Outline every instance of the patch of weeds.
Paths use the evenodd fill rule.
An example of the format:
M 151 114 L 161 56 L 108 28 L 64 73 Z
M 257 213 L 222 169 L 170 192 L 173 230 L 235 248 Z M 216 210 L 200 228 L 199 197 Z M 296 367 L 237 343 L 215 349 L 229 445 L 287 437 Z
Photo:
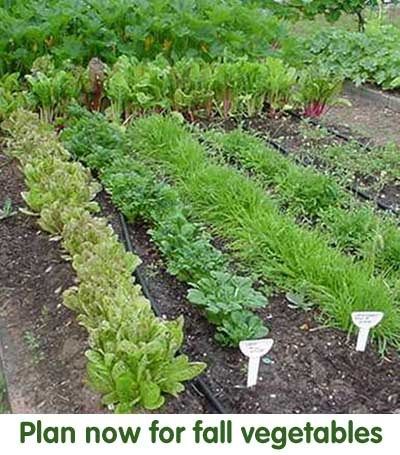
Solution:
M 302 137 L 305 139 L 316 141 L 325 139 L 331 136 L 327 129 L 322 126 L 316 126 L 312 124 L 307 120 L 303 120 L 299 126 L 299 131 Z
M 41 350 L 41 347 L 40 342 L 36 335 L 32 332 L 27 330 L 24 334 L 24 340 L 29 349 L 30 349 L 34 363 L 37 364 L 42 360 L 44 359 L 44 354 Z
M 48 315 L 49 317 L 50 311 L 50 310 L 48 306 L 47 305 L 43 305 L 43 307 L 41 309 L 41 315 L 43 320 L 47 319 Z
M 7 197 L 4 202 L 2 207 L 0 210 L 0 220 L 3 220 L 8 218 L 16 214 L 17 212 L 13 210 L 13 207 L 11 199 Z
M 7 391 L 5 379 L 3 374 L 1 370 L 0 371 L 0 414 L 4 414 L 9 413 L 9 407 L 7 397 Z
M 153 279 L 157 277 L 159 273 L 162 263 L 161 261 L 157 261 L 151 263 L 146 266 L 146 274 L 148 277 Z

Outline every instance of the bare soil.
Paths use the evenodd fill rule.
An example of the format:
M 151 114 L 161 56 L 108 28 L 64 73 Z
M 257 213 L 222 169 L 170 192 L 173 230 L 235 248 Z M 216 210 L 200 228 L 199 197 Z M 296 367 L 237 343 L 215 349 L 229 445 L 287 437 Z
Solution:
M 352 93 L 346 93 L 343 97 L 352 105 L 348 106 L 339 106 L 333 107 L 326 113 L 322 119 L 322 124 L 329 126 L 333 126 L 348 134 L 360 137 L 369 144 L 383 146 L 391 142 L 400 146 L 400 130 L 398 126 L 400 123 L 400 113 L 378 105 L 372 101 L 362 96 Z

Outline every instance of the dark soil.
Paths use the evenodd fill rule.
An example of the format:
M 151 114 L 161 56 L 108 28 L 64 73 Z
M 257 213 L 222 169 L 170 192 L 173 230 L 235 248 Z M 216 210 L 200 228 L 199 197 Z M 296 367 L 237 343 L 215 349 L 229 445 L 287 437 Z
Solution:
M 246 388 L 247 361 L 237 349 L 222 348 L 213 339 L 213 329 L 197 309 L 186 300 L 187 287 L 168 273 L 161 257 L 147 234 L 148 226 L 139 222 L 130 226 L 131 239 L 143 262 L 141 268 L 152 296 L 168 318 L 183 315 L 185 319 L 186 342 L 185 350 L 193 359 L 203 359 L 208 365 L 206 380 L 227 410 L 236 413 L 400 413 L 400 356 L 392 351 L 385 359 L 381 358 L 371 346 L 362 354 L 355 352 L 355 339 L 348 339 L 343 332 L 318 326 L 318 313 L 290 309 L 284 296 L 277 296 L 271 299 L 271 305 L 259 313 L 271 328 L 270 336 L 275 340 L 270 356 L 261 363 L 258 386 L 250 390 Z
M 11 407 L 14 413 L 70 413 L 97 412 L 101 410 L 98 397 L 85 386 L 85 361 L 84 352 L 87 347 L 85 331 L 75 323 L 73 314 L 62 305 L 62 292 L 74 283 L 74 274 L 69 264 L 62 259 L 62 253 L 58 243 L 50 240 L 49 236 L 39 230 L 33 217 L 18 212 L 18 208 L 25 206 L 20 194 L 24 189 L 23 181 L 15 162 L 6 164 L 3 158 L 0 176 L 0 207 L 6 198 L 10 198 L 17 213 L 9 218 L 0 221 L 0 261 L 2 265 L 0 272 L 0 308 L 1 316 L 0 323 L 3 360 Z
M 0 159 L 0 208 L 6 199 L 10 198 L 17 213 L 9 218 L 0 221 L 0 350 L 12 413 L 96 413 L 106 411 L 101 405 L 99 396 L 91 391 L 85 383 L 86 360 L 84 354 L 87 346 L 87 332 L 77 324 L 73 313 L 62 305 L 62 292 L 74 283 L 75 275 L 68 262 L 63 259 L 59 242 L 52 241 L 48 235 L 40 231 L 34 218 L 18 212 L 18 208 L 25 206 L 20 194 L 24 189 L 23 180 L 15 162 L 10 162 L 1 154 Z M 192 390 L 188 390 L 177 399 L 170 400 L 161 412 L 181 413 L 186 412 L 196 413 L 207 412 L 208 408 L 203 407 L 204 400 L 196 395 Z

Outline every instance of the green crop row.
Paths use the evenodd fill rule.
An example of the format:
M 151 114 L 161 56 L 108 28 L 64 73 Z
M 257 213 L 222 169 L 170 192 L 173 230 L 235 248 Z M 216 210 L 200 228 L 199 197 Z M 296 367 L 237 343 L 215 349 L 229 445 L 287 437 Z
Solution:
M 62 135 L 67 147 L 73 154 L 98 172 L 115 205 L 122 211 L 129 221 L 140 219 L 150 222 L 153 227 L 150 231 L 151 238 L 167 260 L 168 271 L 180 280 L 189 284 L 188 300 L 202 310 L 208 319 L 217 328 L 216 337 L 217 341 L 226 346 L 237 346 L 241 340 L 258 338 L 263 336 L 268 332 L 260 318 L 253 313 L 253 309 L 266 306 L 268 301 L 261 293 L 253 289 L 251 279 L 239 276 L 231 272 L 227 258 L 213 245 L 203 226 L 189 221 L 185 208 L 175 190 L 164 181 L 158 182 L 156 177 L 149 168 L 140 164 L 129 152 L 124 132 L 119 128 L 109 123 L 104 116 L 79 110 L 71 121 L 69 126 Z
M 400 32 L 397 26 L 376 24 L 372 23 L 371 25 L 367 25 L 365 33 L 353 32 L 344 30 L 334 29 L 321 32 L 305 43 L 306 47 L 311 55 L 311 64 L 324 65 L 335 75 L 339 74 L 359 85 L 366 82 L 371 82 L 390 90 L 400 88 L 400 78 L 398 69 L 400 64 L 400 58 L 398 50 L 398 44 L 400 40 Z M 303 58 L 307 59 L 304 53 Z
M 341 249 L 362 258 L 369 266 L 372 272 L 376 269 L 390 276 L 392 272 L 397 273 L 400 267 L 400 233 L 396 221 L 384 215 L 380 216 L 370 207 L 361 204 L 343 189 L 332 176 L 319 173 L 312 168 L 305 168 L 284 157 L 277 151 L 266 146 L 262 140 L 240 130 L 224 133 L 220 131 L 210 130 L 200 135 L 211 148 L 210 153 L 216 153 L 227 163 L 237 164 L 269 189 L 271 195 L 279 205 L 305 224 L 315 227 L 328 234 L 330 242 Z
M 233 62 L 205 62 L 200 60 L 182 59 L 172 65 L 163 57 L 151 62 L 140 62 L 135 58 L 122 56 L 115 64 L 107 80 L 105 93 L 111 102 L 111 116 L 116 120 L 134 115 L 152 112 L 179 111 L 189 113 L 192 119 L 195 115 L 210 117 L 213 113 L 225 117 L 241 114 L 253 116 L 261 113 L 266 106 L 273 111 L 279 111 L 289 107 L 300 106 L 307 116 L 320 116 L 329 104 L 333 102 L 341 87 L 341 80 L 315 68 L 308 69 L 298 72 L 286 64 L 280 58 L 269 57 L 261 61 L 250 61 L 246 59 L 239 59 Z
M 305 157 L 312 160 L 325 163 L 329 169 L 342 179 L 352 182 L 357 182 L 357 186 L 379 192 L 388 184 L 398 185 L 400 178 L 399 149 L 396 144 L 389 144 L 379 147 L 378 146 L 367 149 L 354 142 L 344 143 L 345 144 L 330 145 L 326 147 L 316 147 L 308 148 L 302 151 Z
M 23 194 L 23 198 L 34 213 L 38 216 L 40 226 L 45 230 L 61 237 L 63 248 L 67 251 L 78 279 L 78 284 L 64 292 L 64 304 L 77 313 L 78 320 L 88 331 L 90 348 L 86 353 L 88 361 L 87 371 L 89 382 L 93 388 L 102 394 L 104 404 L 118 412 L 129 412 L 137 405 L 151 410 L 159 407 L 165 402 L 164 393 L 176 396 L 185 389 L 182 382 L 197 376 L 206 367 L 201 363 L 190 363 L 185 355 L 176 355 L 183 341 L 183 318 L 166 322 L 155 317 L 149 302 L 143 297 L 140 287 L 132 284 L 132 273 L 139 263 L 137 257 L 125 251 L 112 229 L 104 218 L 92 216 L 100 210 L 98 204 L 92 200 L 101 187 L 91 179 L 90 174 L 81 164 L 71 161 L 70 156 L 47 125 L 40 122 L 35 114 L 18 110 L 4 126 L 9 135 L 7 152 L 21 163 L 28 191 Z
M 207 156 L 207 152 L 180 121 L 174 117 L 153 116 L 134 121 L 128 133 L 132 146 L 142 161 L 156 169 L 160 169 L 174 180 L 176 189 L 191 209 L 193 215 L 210 225 L 215 232 L 227 240 L 236 256 L 264 278 L 284 289 L 303 292 L 306 298 L 318 305 L 331 325 L 347 330 L 351 327 L 351 315 L 352 311 L 372 310 L 383 311 L 385 315 L 383 322 L 374 330 L 374 336 L 380 343 L 381 350 L 388 343 L 399 346 L 400 311 L 386 282 L 381 277 L 372 277 L 370 271 L 362 263 L 355 264 L 351 258 L 344 255 L 336 249 L 328 246 L 322 234 L 297 225 L 291 216 L 282 214 L 261 185 L 236 170 L 218 164 Z
M 0 118 L 9 115 L 10 111 L 22 105 L 39 111 L 42 119 L 51 122 L 65 116 L 67 106 L 73 102 L 83 103 L 95 110 L 104 109 L 115 120 L 145 113 L 177 111 L 185 113 L 192 119 L 196 116 L 209 117 L 216 115 L 227 117 L 231 115 L 244 115 L 251 116 L 259 114 L 267 107 L 273 112 L 294 106 L 302 108 L 306 116 L 320 116 L 329 104 L 333 103 L 341 87 L 341 80 L 315 68 L 298 71 L 288 66 L 279 58 L 271 57 L 258 61 L 251 61 L 245 58 L 222 62 L 212 62 L 183 58 L 171 65 L 166 58 L 160 57 L 150 62 L 142 62 L 134 57 L 121 56 L 111 69 L 95 58 L 86 69 L 66 63 L 61 68 L 56 66 L 53 59 L 47 56 L 36 59 L 30 73 L 21 81 L 16 73 L 0 78 Z
M 10 1 L 0 1 L 0 75 L 17 71 L 24 73 L 29 71 L 35 59 L 44 55 L 52 55 L 59 66 L 68 60 L 76 64 L 86 65 L 93 56 L 111 64 L 121 55 L 134 55 L 141 59 L 153 59 L 160 54 L 172 61 L 185 57 L 192 57 L 212 60 L 223 57 L 247 55 L 257 57 L 279 52 L 278 48 L 284 43 L 294 41 L 289 39 L 284 24 L 264 9 L 249 4 L 245 5 L 240 0 L 154 0 L 150 1 L 134 0 L 52 0 L 44 2 L 38 0 Z

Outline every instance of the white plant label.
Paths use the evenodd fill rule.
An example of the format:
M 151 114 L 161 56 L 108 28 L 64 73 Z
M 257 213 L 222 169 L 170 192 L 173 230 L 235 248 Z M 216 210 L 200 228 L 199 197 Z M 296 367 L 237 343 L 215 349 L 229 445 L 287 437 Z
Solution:
M 269 352 L 272 347 L 273 343 L 273 339 L 263 339 L 259 340 L 249 340 L 241 341 L 239 345 L 240 349 L 243 354 L 249 358 L 248 371 L 247 383 L 247 387 L 251 387 L 257 384 L 258 374 L 260 361 L 261 357 L 265 355 Z
M 369 333 L 370 329 L 374 327 L 383 319 L 384 313 L 382 312 L 352 312 L 352 320 L 355 325 L 360 329 L 357 340 L 356 351 L 364 352 L 366 348 Z

